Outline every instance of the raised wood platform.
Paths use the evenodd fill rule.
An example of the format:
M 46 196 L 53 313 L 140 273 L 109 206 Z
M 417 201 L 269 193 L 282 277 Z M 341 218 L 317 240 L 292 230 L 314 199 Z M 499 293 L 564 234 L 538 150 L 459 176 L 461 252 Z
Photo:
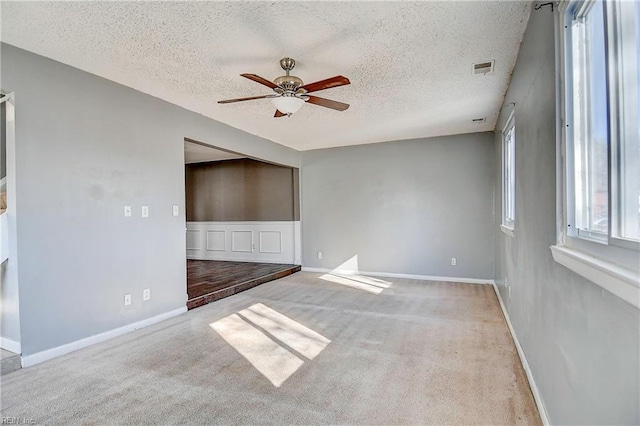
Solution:
M 187 260 L 187 291 L 188 295 L 187 308 L 192 309 L 251 288 L 264 283 L 290 275 L 301 270 L 300 265 L 244 262 L 201 260 Z

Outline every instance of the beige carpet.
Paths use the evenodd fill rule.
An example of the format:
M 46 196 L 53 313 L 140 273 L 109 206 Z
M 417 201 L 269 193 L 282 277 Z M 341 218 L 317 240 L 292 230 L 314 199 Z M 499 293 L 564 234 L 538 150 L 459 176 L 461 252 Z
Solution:
M 39 424 L 93 423 L 174 424 L 382 424 L 541 424 L 524 372 L 491 285 L 456 284 L 400 279 L 371 280 L 365 277 L 339 277 L 308 273 L 297 273 L 113 340 L 2 377 L 1 388 L 2 417 L 16 416 L 34 420 Z

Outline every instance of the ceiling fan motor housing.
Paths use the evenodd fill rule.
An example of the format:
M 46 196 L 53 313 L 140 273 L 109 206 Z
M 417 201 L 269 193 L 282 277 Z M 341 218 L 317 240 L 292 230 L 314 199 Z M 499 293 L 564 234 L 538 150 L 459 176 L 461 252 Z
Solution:
M 303 81 L 299 78 L 291 75 L 281 76 L 276 78 L 273 82 L 279 87 L 283 89 L 287 92 L 291 91 L 292 92 L 296 92 L 299 87 L 303 85 Z
M 273 81 L 279 88 L 283 89 L 285 93 L 287 92 L 291 92 L 295 93 L 299 87 L 303 86 L 303 81 L 299 78 L 295 76 L 290 75 L 290 71 L 295 67 L 295 60 L 289 57 L 285 57 L 280 60 L 280 64 L 282 69 L 286 71 L 286 75 L 278 77 Z

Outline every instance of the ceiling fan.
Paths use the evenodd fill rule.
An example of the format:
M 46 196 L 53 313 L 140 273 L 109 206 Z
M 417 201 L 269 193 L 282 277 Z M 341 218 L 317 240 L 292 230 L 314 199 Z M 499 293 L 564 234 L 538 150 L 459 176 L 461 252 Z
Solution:
M 290 75 L 290 71 L 295 67 L 295 59 L 285 57 L 280 60 L 280 65 L 287 75 L 278 77 L 272 82 L 255 74 L 241 74 L 241 76 L 261 84 L 270 88 L 276 93 L 273 94 L 218 101 L 218 103 L 223 104 L 267 98 L 271 99 L 276 107 L 275 118 L 289 116 L 298 111 L 305 102 L 340 111 L 343 111 L 349 108 L 349 104 L 331 100 L 311 95 L 309 93 L 317 91 L 350 84 L 349 79 L 343 76 L 336 76 L 323 80 L 303 85 L 303 81 L 298 77 Z

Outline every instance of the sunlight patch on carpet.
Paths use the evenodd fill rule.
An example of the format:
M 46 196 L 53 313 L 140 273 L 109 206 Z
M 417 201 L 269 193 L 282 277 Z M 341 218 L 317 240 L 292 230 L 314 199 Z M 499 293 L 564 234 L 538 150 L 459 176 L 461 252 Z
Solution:
M 331 341 L 323 336 L 282 314 L 260 303 L 259 303 L 239 312 L 240 315 L 261 328 L 286 345 L 310 360 L 314 359 Z
M 323 280 L 357 289 L 362 290 L 375 294 L 380 294 L 385 289 L 390 287 L 390 283 L 386 281 L 375 279 L 361 275 L 353 274 L 341 274 L 334 272 L 328 273 L 318 277 Z
M 303 357 L 312 360 L 328 346 L 330 340 L 290 318 L 260 303 L 257 303 L 245 309 L 209 324 L 222 338 L 250 363 L 276 387 L 280 386 L 304 364 Z
M 366 291 L 370 293 L 379 294 L 385 289 L 391 287 L 391 282 L 367 276 L 361 274 L 359 268 L 358 255 L 354 255 L 340 265 L 335 268 L 330 272 L 319 277 L 322 280 L 349 287 Z

